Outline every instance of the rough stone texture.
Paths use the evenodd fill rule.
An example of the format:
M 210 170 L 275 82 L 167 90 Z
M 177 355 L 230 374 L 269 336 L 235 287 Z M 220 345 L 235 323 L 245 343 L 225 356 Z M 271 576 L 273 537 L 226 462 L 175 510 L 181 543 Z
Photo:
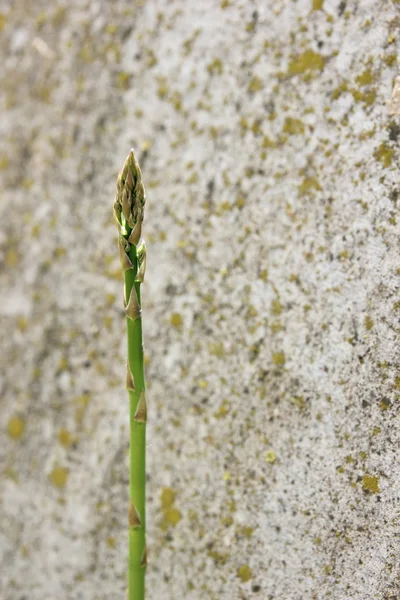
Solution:
M 23 2 L 1 4 L 0 238 L 1 409 L 0 414 L 0 596 L 3 600 L 110 599 L 124 598 L 127 545 L 127 399 L 123 388 L 125 352 L 122 283 L 111 211 L 117 172 L 132 145 L 136 148 L 147 185 L 145 235 L 148 246 L 148 273 L 143 289 L 149 406 L 148 483 L 148 599 L 391 600 L 400 598 L 399 333 L 399 139 L 398 97 L 390 101 L 398 68 L 400 3 L 389 0 L 242 0 L 190 0 Z

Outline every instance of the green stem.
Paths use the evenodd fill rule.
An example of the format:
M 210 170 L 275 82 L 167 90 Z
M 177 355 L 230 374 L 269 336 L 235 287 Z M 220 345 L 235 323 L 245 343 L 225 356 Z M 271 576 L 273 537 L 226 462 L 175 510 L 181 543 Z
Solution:
M 143 215 L 146 198 L 140 169 L 132 149 L 131 150 L 117 179 L 117 192 L 114 204 L 114 215 L 119 233 L 119 246 L 121 265 L 125 275 L 125 304 L 127 319 L 128 362 L 127 367 L 127 386 L 130 404 L 130 491 L 128 520 L 129 526 L 128 593 L 128 600 L 145 600 L 145 575 L 147 562 L 146 539 L 145 492 L 146 476 L 146 431 L 147 409 L 146 404 L 141 309 L 140 285 L 144 278 L 146 263 L 146 245 L 141 239 Z
M 145 594 L 145 568 L 142 564 L 146 544 L 145 513 L 146 453 L 146 426 L 145 422 L 135 420 L 135 416 L 142 393 L 145 388 L 143 347 L 142 342 L 142 320 L 140 316 L 134 320 L 127 317 L 128 363 L 135 387 L 135 391 L 129 391 L 130 409 L 130 500 L 129 539 L 128 596 L 129 600 L 144 600 Z M 131 246 L 128 255 L 134 268 L 125 271 L 125 295 L 128 300 L 134 286 L 140 306 L 140 283 L 135 281 L 137 270 L 137 263 L 136 246 Z M 136 513 L 139 517 L 141 525 L 135 520 Z M 132 516 L 132 511 L 137 512 Z

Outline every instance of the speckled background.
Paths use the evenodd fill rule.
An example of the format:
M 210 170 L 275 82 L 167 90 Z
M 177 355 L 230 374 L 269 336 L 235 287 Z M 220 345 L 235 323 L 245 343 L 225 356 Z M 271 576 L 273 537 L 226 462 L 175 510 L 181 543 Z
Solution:
M 1 100 L 0 137 L 0 330 L 0 596 L 2 600 L 113 600 L 124 598 L 127 545 L 127 493 L 128 407 L 124 386 L 125 340 L 121 274 L 111 213 L 117 173 L 131 146 L 137 150 L 147 189 L 145 231 L 149 263 L 143 290 L 146 365 L 149 393 L 148 454 L 148 600 L 396 600 L 400 599 L 399 326 L 400 305 L 399 170 L 400 110 L 395 87 L 400 39 L 399 0 L 201 0 L 28 2 L 20 0 L 0 4 Z

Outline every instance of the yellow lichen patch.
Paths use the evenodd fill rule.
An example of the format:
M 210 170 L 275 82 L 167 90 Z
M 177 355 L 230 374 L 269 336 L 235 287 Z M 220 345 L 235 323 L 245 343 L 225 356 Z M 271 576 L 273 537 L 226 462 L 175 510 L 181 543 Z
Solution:
M 161 504 L 162 510 L 165 510 L 169 508 L 173 505 L 176 494 L 176 492 L 171 488 L 164 488 L 161 493 Z
M 282 132 L 290 135 L 294 135 L 303 134 L 305 130 L 305 129 L 304 125 L 302 121 L 298 119 L 290 117 L 286 117 L 283 127 Z
M 207 69 L 208 72 L 212 75 L 221 75 L 223 72 L 223 65 L 221 59 L 217 58 L 215 58 L 212 62 L 208 64 Z
M 374 158 L 382 164 L 385 169 L 391 166 L 394 154 L 394 151 L 386 142 L 382 142 L 379 146 L 374 153 Z
M 209 557 L 213 559 L 217 565 L 225 565 L 229 557 L 229 554 L 210 549 L 207 553 Z
M 63 428 L 61 428 L 58 432 L 57 437 L 60 444 L 65 447 L 68 447 L 73 443 L 74 439 L 71 433 L 67 430 Z
M 276 456 L 275 452 L 271 449 L 267 451 L 266 451 L 264 455 L 265 461 L 272 464 L 273 463 L 276 461 Z
M 237 575 L 241 580 L 244 583 L 248 581 L 252 578 L 252 572 L 249 566 L 247 565 L 243 565 L 239 567 L 237 571 Z
M 285 363 L 285 353 L 283 352 L 275 352 L 274 354 L 273 352 L 272 359 L 273 363 L 278 366 L 283 366 Z
M 188 178 L 187 183 L 189 184 L 193 184 L 198 182 L 199 178 L 198 174 L 195 172 Z
M 390 67 L 395 66 L 397 62 L 397 55 L 395 54 L 389 54 L 391 55 L 387 55 L 384 59 L 385 64 Z
M 312 0 L 312 9 L 316 11 L 321 10 L 322 10 L 324 2 L 324 0 Z
M 174 504 L 176 493 L 172 488 L 163 488 L 161 495 L 161 507 L 163 515 L 163 520 L 160 527 L 164 530 L 168 529 L 169 526 L 176 526 L 182 518 L 182 515 L 180 510 L 174 506 Z
M 22 332 L 26 331 L 28 327 L 28 323 L 29 325 L 27 318 L 24 316 L 18 316 L 16 322 L 18 330 Z
M 109 315 L 105 315 L 103 318 L 103 324 L 105 329 L 110 330 L 114 321 L 113 317 Z
M 238 526 L 236 529 L 236 533 L 240 536 L 242 536 L 246 538 L 250 538 L 253 534 L 254 532 L 254 528 L 249 526 Z
M 223 343 L 220 341 L 211 343 L 208 344 L 208 348 L 210 355 L 212 355 L 218 357 L 223 357 L 225 353 Z
M 307 74 L 309 75 L 314 72 L 320 72 L 323 70 L 325 63 L 324 57 L 310 49 L 306 50 L 306 51 L 299 55 L 292 56 L 288 66 L 287 74 L 292 75 Z
M 62 489 L 65 487 L 68 479 L 69 472 L 66 468 L 56 465 L 53 469 L 49 476 L 50 482 L 56 487 Z
M 364 320 L 365 329 L 370 330 L 373 328 L 374 323 L 371 317 L 370 316 L 366 316 Z
M 222 517 L 221 520 L 221 524 L 226 527 L 227 527 L 231 526 L 234 522 L 233 517 L 229 515 L 228 516 Z
M 382 411 L 385 411 L 389 409 L 390 407 L 390 402 L 387 398 L 383 398 L 379 403 L 379 406 Z
M 124 90 L 128 90 L 130 86 L 131 80 L 131 76 L 128 72 L 122 71 L 120 71 L 117 76 L 117 87 L 120 89 Z
M 61 357 L 58 363 L 58 367 L 59 371 L 65 371 L 68 369 L 69 365 L 69 363 L 67 357 Z
M 175 507 L 172 507 L 164 511 L 164 518 L 165 520 L 169 525 L 176 526 L 182 518 L 182 515 L 180 510 Z
M 83 394 L 74 398 L 73 401 L 76 405 L 75 418 L 77 423 L 79 424 L 83 421 L 88 405 L 90 401 L 90 395 L 88 394 Z
M 170 324 L 177 329 L 181 329 L 183 324 L 183 319 L 181 314 L 179 313 L 172 313 L 170 317 Z
M 218 410 L 214 414 L 215 417 L 219 419 L 224 417 L 228 414 L 230 407 L 230 403 L 226 400 L 224 400 L 221 404 Z
M 25 422 L 21 418 L 17 416 L 12 416 L 8 422 L 7 429 L 9 436 L 16 440 L 21 438 L 25 430 Z
M 251 33 L 255 30 L 255 28 L 256 24 L 254 20 L 249 22 L 246 25 L 246 32 Z
M 15 248 L 10 248 L 6 251 L 5 258 L 5 263 L 7 267 L 12 268 L 16 267 L 18 265 L 20 258 L 18 253 Z
M 264 136 L 262 144 L 262 148 L 276 148 L 277 144 L 275 141 L 271 140 L 268 136 Z
M 273 321 L 270 326 L 271 331 L 273 334 L 277 334 L 278 333 L 284 329 L 283 324 L 278 320 L 274 321 Z
M 303 196 L 304 195 L 309 195 L 313 193 L 315 191 L 319 191 L 322 189 L 320 185 L 318 180 L 314 177 L 306 177 L 303 181 L 298 187 L 299 194 Z
M 368 474 L 365 474 L 362 478 L 362 485 L 364 490 L 374 494 L 376 493 L 380 493 L 379 484 L 379 478 L 375 476 L 372 476 Z
M 3 154 L 1 155 L 0 156 L 0 170 L 6 170 L 9 166 L 9 160 L 7 155 Z M 0 19 L 1 21 L 1 16 Z
M 364 92 L 357 89 L 350 90 L 353 97 L 356 102 L 363 102 L 366 106 L 370 106 L 374 103 L 376 99 L 377 93 L 375 88 L 372 88 Z
M 371 69 L 366 69 L 359 75 L 355 78 L 355 82 L 360 86 L 362 87 L 364 86 L 373 84 L 375 80 L 375 76 Z
M 271 311 L 273 315 L 278 316 L 282 313 L 283 307 L 279 300 L 278 299 L 274 299 L 271 304 Z
M 264 85 L 262 81 L 259 77 L 255 76 L 250 80 L 247 90 L 250 93 L 255 93 L 262 90 L 264 87 Z
M 116 541 L 115 537 L 111 536 L 106 539 L 107 546 L 112 549 L 114 549 L 116 546 Z

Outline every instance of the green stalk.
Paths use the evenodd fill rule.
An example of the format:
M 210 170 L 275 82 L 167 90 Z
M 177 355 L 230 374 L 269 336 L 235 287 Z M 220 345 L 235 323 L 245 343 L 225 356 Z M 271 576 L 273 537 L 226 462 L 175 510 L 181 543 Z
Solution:
M 144 279 L 146 263 L 146 248 L 141 236 L 145 195 L 140 169 L 132 149 L 118 177 L 117 184 L 117 193 L 114 205 L 114 214 L 119 231 L 119 243 L 121 263 L 125 278 L 124 295 L 127 325 L 128 356 L 126 386 L 128 391 L 130 404 L 130 494 L 128 515 L 129 531 L 128 589 L 128 600 L 145 600 L 145 575 L 147 562 L 146 539 L 145 491 L 146 475 L 146 430 L 147 412 L 145 386 L 140 286 Z

